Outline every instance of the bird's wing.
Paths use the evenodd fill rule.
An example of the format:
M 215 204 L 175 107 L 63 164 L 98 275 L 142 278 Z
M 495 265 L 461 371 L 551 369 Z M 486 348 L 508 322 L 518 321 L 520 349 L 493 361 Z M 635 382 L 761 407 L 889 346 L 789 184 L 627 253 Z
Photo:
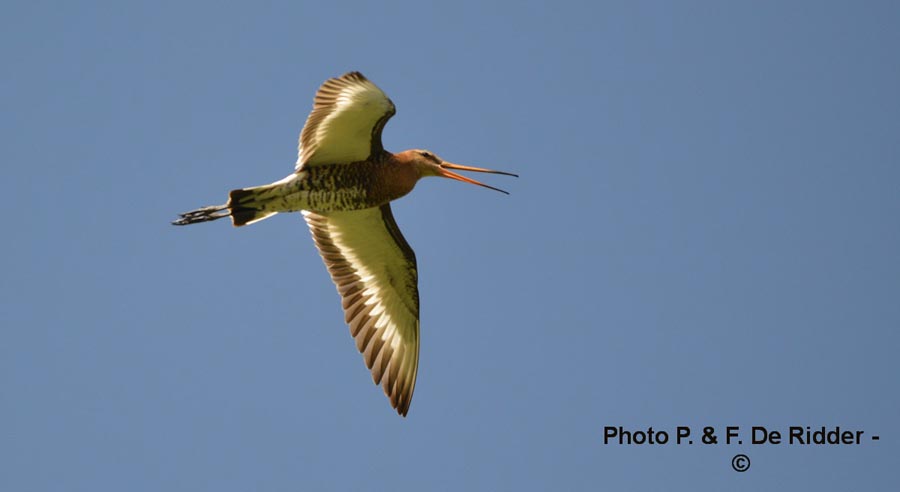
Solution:
M 334 212 L 322 213 L 302 211 L 317 247 L 341 297 L 346 321 L 375 383 L 381 384 L 393 407 L 403 416 L 407 414 L 416 381 L 419 346 L 419 305 L 416 261 L 414 253 L 396 225 L 389 203 L 381 207 L 347 212 Z
M 328 79 L 316 93 L 313 108 L 300 135 L 296 169 L 316 164 L 342 164 L 367 160 L 370 156 L 380 154 L 383 150 L 381 139 L 382 130 L 389 118 L 395 114 L 394 104 L 378 87 L 358 72 L 350 72 L 340 77 Z

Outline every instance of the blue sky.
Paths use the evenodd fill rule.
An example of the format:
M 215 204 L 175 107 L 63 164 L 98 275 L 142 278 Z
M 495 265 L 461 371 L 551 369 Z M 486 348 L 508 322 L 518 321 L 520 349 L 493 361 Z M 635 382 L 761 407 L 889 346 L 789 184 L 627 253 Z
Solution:
M 424 3 L 266 2 L 12 2 L 0 18 L 2 160 L 7 210 L 0 250 L 0 490 L 599 490 L 898 490 L 900 291 L 900 66 L 897 3 L 873 2 L 472 2 Z M 387 149 L 429 148 L 450 161 L 517 172 L 521 179 L 489 175 L 485 181 L 512 191 L 509 196 L 447 180 L 429 179 L 394 205 L 395 218 L 419 257 L 422 342 L 418 383 L 408 419 L 398 418 L 369 376 L 342 321 L 339 300 L 300 217 L 283 215 L 240 230 L 221 222 L 178 229 L 169 225 L 178 212 L 224 201 L 228 190 L 278 180 L 293 170 L 297 138 L 319 83 L 350 70 L 360 70 L 390 95 L 399 111 L 383 132 Z M 855 446 L 623 446 L 602 444 L 606 424 L 630 429 L 723 426 L 836 426 L 882 436 Z M 736 453 L 748 454 L 753 466 L 740 475 L 729 464 Z

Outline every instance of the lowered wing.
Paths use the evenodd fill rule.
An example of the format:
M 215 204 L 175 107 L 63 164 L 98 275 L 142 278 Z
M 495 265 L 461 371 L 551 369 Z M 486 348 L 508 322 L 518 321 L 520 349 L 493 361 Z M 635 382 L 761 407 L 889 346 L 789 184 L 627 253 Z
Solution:
M 375 383 L 381 384 L 393 407 L 403 416 L 407 414 L 415 385 L 419 350 L 419 304 L 415 255 L 396 225 L 389 204 L 380 207 L 348 212 L 320 213 L 305 211 L 303 213 L 318 249 L 341 297 L 346 321 Z

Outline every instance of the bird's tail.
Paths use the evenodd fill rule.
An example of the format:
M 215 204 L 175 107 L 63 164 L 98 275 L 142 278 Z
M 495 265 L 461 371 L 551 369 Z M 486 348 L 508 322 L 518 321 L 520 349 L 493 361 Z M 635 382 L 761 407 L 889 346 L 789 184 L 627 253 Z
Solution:
M 179 218 L 171 223 L 175 225 L 186 225 L 216 220 L 230 216 L 235 227 L 251 224 L 260 221 L 277 213 L 272 210 L 266 210 L 265 204 L 270 185 L 263 186 L 243 189 L 232 190 L 229 195 L 229 201 L 223 205 L 209 206 L 179 214 Z

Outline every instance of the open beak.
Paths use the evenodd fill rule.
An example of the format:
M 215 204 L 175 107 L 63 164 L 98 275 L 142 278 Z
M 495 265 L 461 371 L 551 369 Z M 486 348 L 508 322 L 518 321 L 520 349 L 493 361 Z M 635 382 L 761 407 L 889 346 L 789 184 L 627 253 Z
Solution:
M 441 168 L 441 176 L 480 186 L 506 194 L 510 194 L 507 191 L 487 185 L 478 181 L 450 171 L 450 169 L 485 173 L 498 174 L 516 177 L 518 177 L 518 175 L 511 173 L 481 168 L 450 163 L 448 162 L 442 162 L 440 166 Z

